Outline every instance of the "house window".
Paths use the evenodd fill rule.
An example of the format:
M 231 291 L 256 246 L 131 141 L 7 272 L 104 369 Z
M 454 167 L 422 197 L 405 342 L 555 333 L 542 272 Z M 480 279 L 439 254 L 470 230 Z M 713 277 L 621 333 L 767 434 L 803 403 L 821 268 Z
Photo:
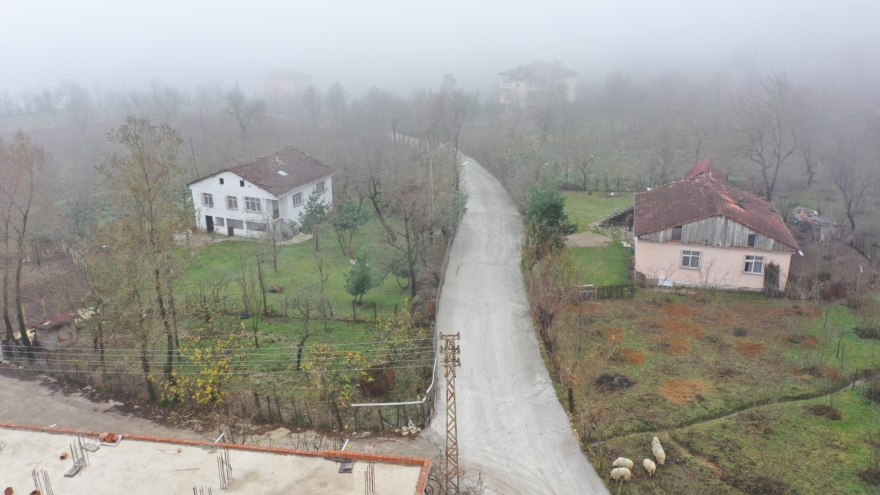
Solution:
M 745 261 L 744 272 L 752 274 L 762 274 L 764 262 L 764 256 L 746 256 Z
M 696 251 L 682 251 L 682 256 L 681 267 L 691 269 L 699 269 L 700 265 L 700 252 Z
M 262 212 L 262 207 L 261 202 L 259 198 L 245 197 L 245 210 L 252 212 Z
M 324 193 L 325 189 L 325 184 L 323 181 L 316 184 L 316 191 L 320 194 Z
M 230 228 L 237 229 L 244 229 L 244 223 L 242 220 L 238 220 L 230 218 L 227 222 L 227 226 Z
M 214 217 L 214 220 L 215 226 L 223 227 L 225 226 L 225 222 L 224 218 L 218 217 Z
M 238 181 L 240 182 L 240 187 L 244 187 L 245 185 L 245 181 L 243 180 Z
M 682 233 L 682 226 L 675 226 L 677 227 L 673 227 L 671 240 L 677 241 L 681 241 Z
M 222 185 L 224 184 L 224 178 L 219 178 L 219 184 Z
M 756 242 L 756 234 L 749 234 L 748 237 L 747 241 L 747 245 L 750 247 L 754 247 Z
M 266 223 L 247 221 L 245 223 L 248 230 L 258 231 L 265 232 L 267 229 Z
M 237 196 L 226 196 L 225 201 L 226 199 L 226 205 L 227 209 L 233 210 L 237 210 L 238 208 Z
M 213 202 L 213 198 L 212 194 L 208 193 L 202 193 L 202 201 L 203 205 L 210 207 L 214 206 Z
M 292 196 L 292 203 L 294 207 L 301 205 L 303 201 L 302 200 L 302 193 L 300 192 L 301 193 L 297 193 Z

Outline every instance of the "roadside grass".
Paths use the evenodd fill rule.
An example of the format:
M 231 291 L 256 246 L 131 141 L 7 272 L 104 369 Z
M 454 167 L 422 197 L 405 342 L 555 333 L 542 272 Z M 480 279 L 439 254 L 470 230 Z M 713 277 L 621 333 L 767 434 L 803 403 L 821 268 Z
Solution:
M 648 433 L 615 439 L 604 444 L 608 457 L 620 455 L 632 458 L 637 465 L 631 483 L 625 484 L 621 493 L 657 494 L 677 493 L 760 494 L 792 493 L 815 494 L 874 494 L 858 474 L 869 467 L 870 451 L 865 441 L 866 431 L 876 431 L 879 419 L 876 407 L 863 397 L 858 387 L 837 393 L 836 405 L 843 416 L 839 421 L 807 412 L 809 407 L 821 403 L 821 399 L 781 403 L 759 407 L 727 417 L 664 433 Z M 654 478 L 649 477 L 639 464 L 643 458 L 651 458 L 651 437 L 659 435 L 667 456 L 666 465 L 659 466 Z
M 626 248 L 618 241 L 610 241 L 608 245 L 601 247 L 569 247 L 565 249 L 573 255 L 574 267 L 580 272 L 580 279 L 583 284 L 602 285 L 616 285 L 629 283 L 629 261 L 631 257 L 630 248 Z
M 880 368 L 880 353 L 875 340 L 860 339 L 852 332 L 857 320 L 852 311 L 839 304 L 817 305 L 801 301 L 767 299 L 758 293 L 654 289 L 638 290 L 635 299 L 570 304 L 556 327 L 560 368 L 566 370 L 566 386 L 572 386 L 577 410 L 571 419 L 586 445 L 602 440 L 611 448 L 629 447 L 630 438 L 641 437 L 649 452 L 651 434 L 661 431 L 692 427 L 764 404 L 810 399 L 845 387 L 859 371 Z M 685 469 L 680 483 L 699 483 L 700 490 L 663 488 L 665 481 L 651 481 L 661 487 L 651 491 L 639 489 L 638 493 L 750 493 L 713 485 L 721 473 L 693 460 L 680 460 Z M 722 471 L 757 476 L 761 474 L 753 459 L 730 457 Z M 628 380 L 632 386 L 611 390 L 597 385 L 602 376 Z M 811 425 L 799 431 L 796 421 L 786 430 L 801 443 L 807 443 Z M 595 448 L 591 457 L 597 468 L 610 468 L 611 453 L 597 457 Z M 846 410 L 852 403 L 840 401 L 845 422 L 861 413 Z M 733 428 L 727 433 L 747 442 L 746 430 Z M 567 405 L 567 389 L 557 386 L 561 402 Z M 618 453 L 642 462 L 633 450 Z M 589 429 L 583 427 L 592 417 L 594 425 Z M 719 456 L 706 446 L 706 455 Z M 815 474 L 820 476 L 838 472 L 833 470 Z
M 612 214 L 615 209 L 623 210 L 633 205 L 633 194 L 629 192 L 621 192 L 621 196 L 605 199 L 605 192 L 594 192 L 590 194 L 586 192 L 577 192 L 567 191 L 563 193 L 566 199 L 565 210 L 571 220 L 577 224 L 578 232 L 589 231 L 589 224 L 603 219 Z

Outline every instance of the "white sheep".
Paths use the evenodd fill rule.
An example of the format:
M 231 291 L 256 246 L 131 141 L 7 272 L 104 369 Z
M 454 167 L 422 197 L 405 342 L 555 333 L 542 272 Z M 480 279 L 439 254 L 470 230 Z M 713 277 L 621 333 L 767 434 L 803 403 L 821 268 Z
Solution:
M 617 467 L 611 470 L 610 476 L 613 480 L 618 481 L 622 479 L 626 481 L 630 480 L 632 474 L 630 470 L 624 467 Z
M 656 468 L 656 464 L 652 461 L 651 460 L 647 458 L 643 460 L 643 466 L 650 476 L 652 476 L 655 472 Z
M 660 444 L 659 438 L 655 436 L 652 440 L 652 447 L 656 445 Z
M 661 465 L 665 464 L 666 456 L 665 452 L 659 442 L 653 445 L 652 450 L 653 455 L 657 458 L 659 464 Z
M 612 467 L 623 467 L 632 470 L 634 465 L 633 461 L 627 458 L 619 457 L 612 463 Z

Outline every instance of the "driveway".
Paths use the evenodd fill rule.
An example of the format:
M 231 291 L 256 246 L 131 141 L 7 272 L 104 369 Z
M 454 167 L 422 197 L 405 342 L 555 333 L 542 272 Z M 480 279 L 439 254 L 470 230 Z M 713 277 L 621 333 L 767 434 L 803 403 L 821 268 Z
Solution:
M 523 232 L 521 219 L 510 197 L 499 182 L 469 157 L 465 170 L 466 189 L 469 195 L 467 211 L 453 246 L 437 317 L 437 329 L 443 333 L 461 333 L 461 367 L 457 369 L 458 433 L 461 466 L 475 477 L 478 472 L 482 474 L 491 492 L 509 494 L 605 494 L 609 492 L 580 449 L 567 417 L 555 393 L 531 324 L 520 267 L 520 248 Z M 424 433 L 441 448 L 445 443 L 445 402 L 440 398 L 431 427 Z M 441 368 L 439 398 L 445 397 Z

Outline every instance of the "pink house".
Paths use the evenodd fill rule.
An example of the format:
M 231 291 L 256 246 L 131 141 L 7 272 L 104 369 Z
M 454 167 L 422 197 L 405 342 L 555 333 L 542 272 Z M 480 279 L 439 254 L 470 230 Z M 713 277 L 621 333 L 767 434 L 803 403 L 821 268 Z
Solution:
M 267 96 L 271 99 L 291 99 L 300 97 L 305 90 L 311 85 L 311 77 L 310 75 L 290 70 L 275 70 L 266 78 L 265 89 Z
M 635 270 L 649 280 L 666 286 L 679 285 L 713 288 L 757 290 L 784 290 L 789 270 L 791 255 L 798 252 L 799 247 L 771 202 L 735 187 L 709 172 L 714 166 L 704 161 L 701 172 L 689 178 L 636 194 L 633 231 L 635 247 Z

